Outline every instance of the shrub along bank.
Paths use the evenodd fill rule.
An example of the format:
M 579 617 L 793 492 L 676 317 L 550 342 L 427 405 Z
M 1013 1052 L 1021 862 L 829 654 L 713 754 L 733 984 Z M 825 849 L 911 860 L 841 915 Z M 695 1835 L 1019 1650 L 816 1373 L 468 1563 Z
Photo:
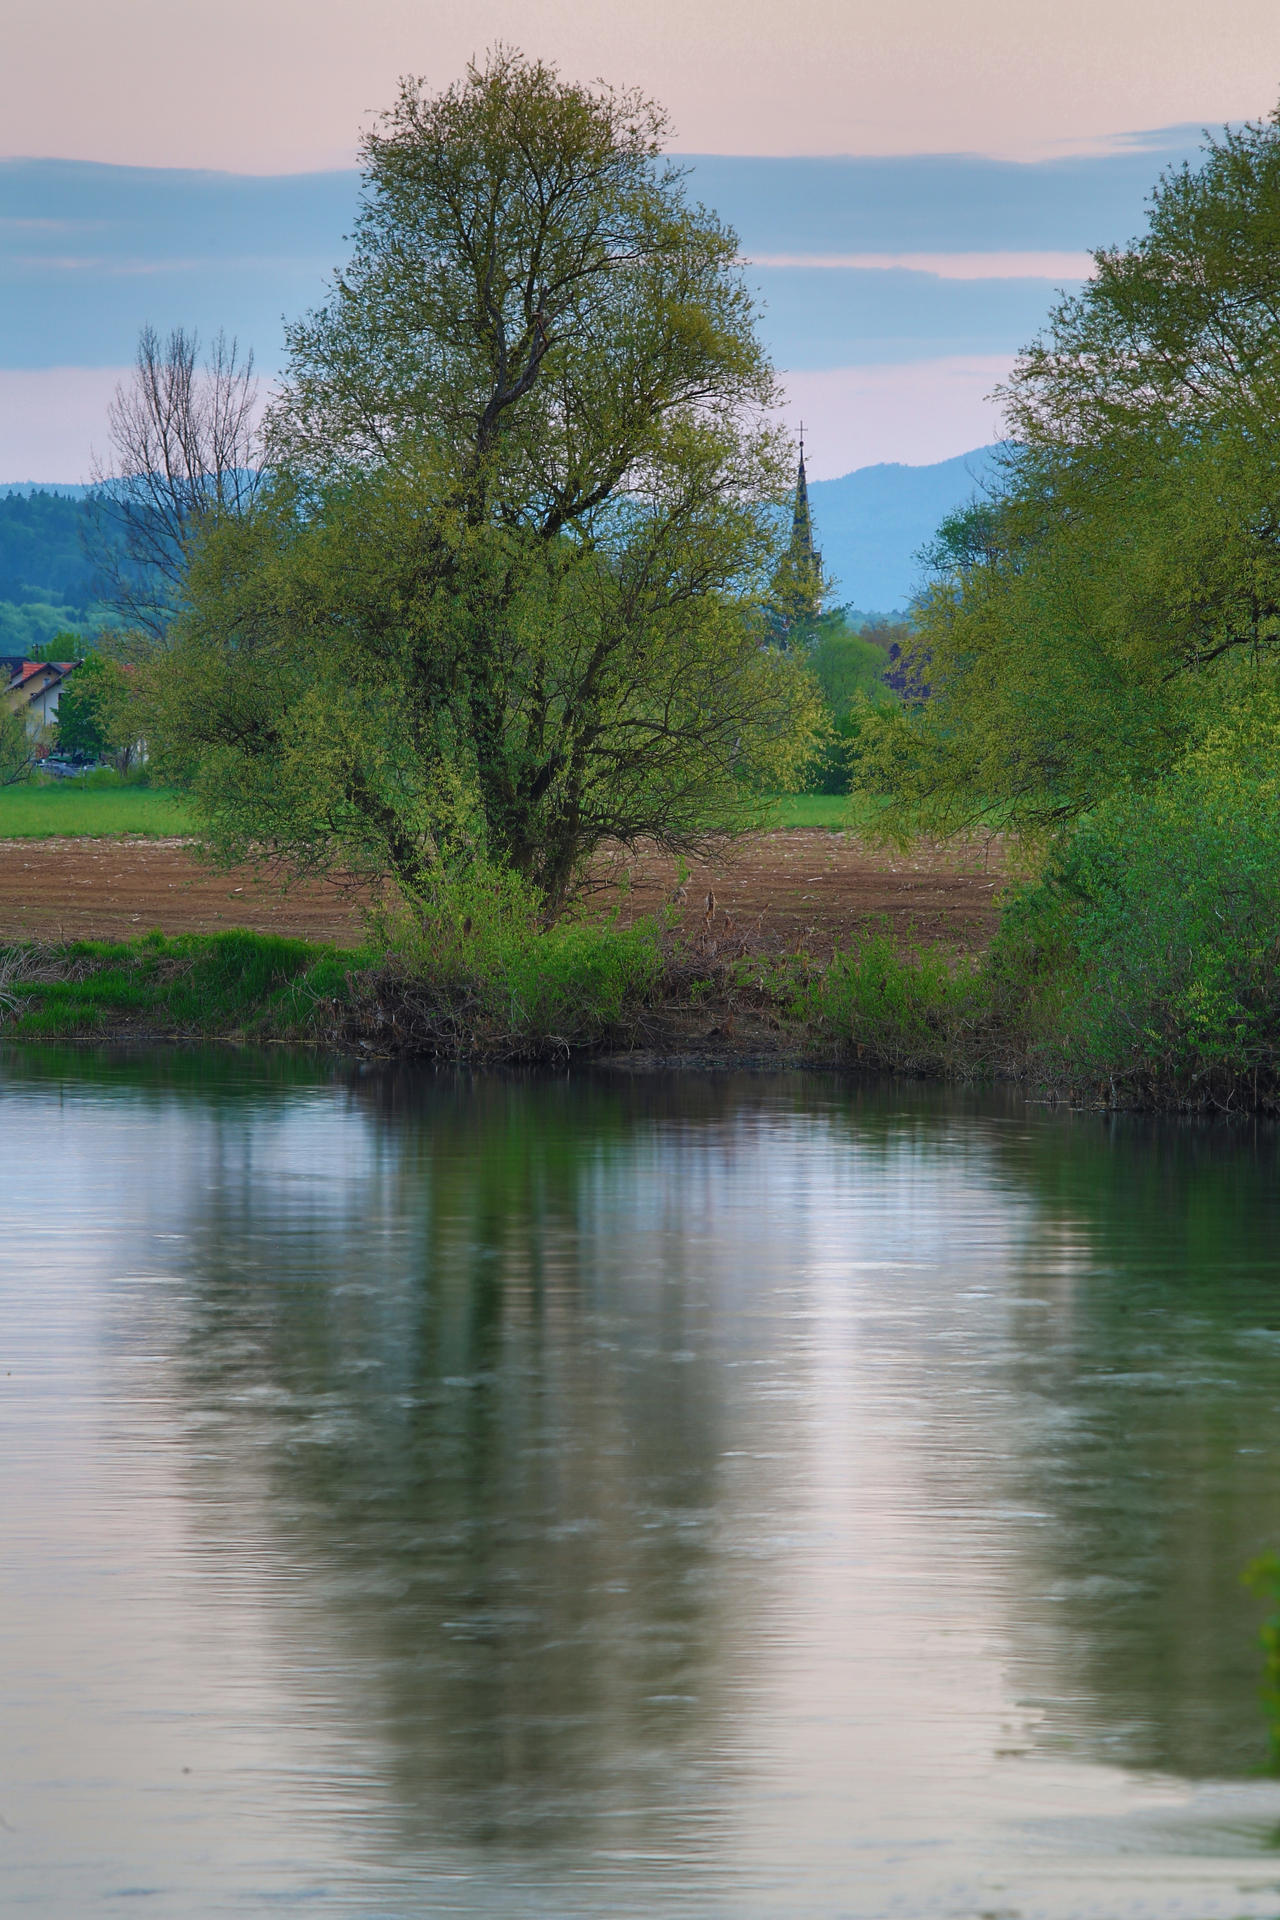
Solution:
M 901 955 L 884 935 L 821 966 L 804 955 L 752 952 L 745 942 L 684 941 L 657 920 L 621 926 L 577 921 L 531 931 L 519 912 L 497 912 L 482 924 L 465 915 L 436 918 L 429 927 L 380 927 L 373 942 L 356 951 L 239 930 L 169 939 L 157 932 L 129 942 L 22 943 L 0 954 L 0 1036 L 18 1041 L 227 1039 L 314 1045 L 480 1062 L 549 1061 L 619 1049 L 691 1059 L 805 1057 L 915 1073 L 976 1075 L 991 1071 L 994 1054 L 983 979 L 977 971 L 954 972 L 932 953 Z
M 1158 1042 L 1134 1045 L 1126 1008 L 1108 1009 L 1109 1029 L 1101 1022 L 1097 998 L 1079 1007 L 1064 994 L 1064 952 L 1078 970 L 1081 948 L 1068 948 L 1056 878 L 1022 896 L 1007 933 L 984 962 L 953 964 L 931 950 L 904 953 L 879 934 L 819 965 L 804 954 L 774 955 L 683 941 L 655 922 L 625 928 L 578 923 L 527 939 L 511 928 L 396 952 L 377 942 L 353 951 L 244 931 L 120 942 L 25 943 L 0 954 L 0 1037 L 18 1041 L 216 1039 L 311 1046 L 482 1063 L 558 1061 L 621 1052 L 695 1065 L 782 1061 L 960 1079 L 1015 1078 L 1092 1105 L 1280 1109 L 1274 1049 L 1259 1007 L 1236 1055 L 1210 1040 L 1202 996 L 1165 1001 Z M 1190 1004 L 1195 1022 L 1176 1027 L 1178 1005 Z M 1114 1047 L 1117 1030 L 1130 1050 Z
M 543 1059 L 629 1038 L 637 1014 L 660 1000 L 665 965 L 658 927 L 560 927 L 530 942 L 513 919 L 472 937 L 470 927 L 411 956 L 378 945 L 352 950 L 238 930 L 168 939 L 157 931 L 132 942 L 23 943 L 0 954 L 0 1034 L 16 1040 L 217 1038 L 373 1049 L 476 1060 Z

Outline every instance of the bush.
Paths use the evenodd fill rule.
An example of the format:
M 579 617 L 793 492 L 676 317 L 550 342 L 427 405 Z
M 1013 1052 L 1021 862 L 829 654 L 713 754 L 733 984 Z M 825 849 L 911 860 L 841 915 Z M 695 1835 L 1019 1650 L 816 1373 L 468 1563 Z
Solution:
M 1041 877 L 1007 904 L 990 967 L 1009 993 L 1021 987 L 1044 1064 L 1057 1077 L 1124 1103 L 1190 1106 L 1276 1104 L 1280 1094 L 1280 699 L 1268 695 L 1222 723 L 1164 781 L 1113 797 L 1053 852 Z
M 848 794 L 864 712 L 870 708 L 895 706 L 898 700 L 885 683 L 890 641 L 885 638 L 907 630 L 876 625 L 860 632 L 850 624 L 846 610 L 842 609 L 819 618 L 804 658 L 819 686 L 831 721 L 831 731 L 820 756 L 814 762 L 805 788 L 808 792 L 827 795 Z
M 374 917 L 375 929 L 387 949 L 388 968 L 402 999 L 401 1017 L 422 1045 L 436 1044 L 451 1052 L 535 1058 L 591 1043 L 629 1026 L 639 1008 L 653 997 L 664 969 L 660 925 L 648 920 L 623 928 L 615 918 L 602 924 L 567 920 L 545 925 L 534 889 L 511 873 L 480 867 L 441 877 L 428 898 L 399 904 Z
M 819 1034 L 835 1040 L 865 1064 L 916 1074 L 967 1073 L 990 1065 L 981 1041 L 991 1021 L 990 997 L 983 974 L 962 963 L 954 967 L 936 950 L 920 949 L 903 954 L 886 932 L 868 937 L 858 949 L 836 952 L 823 970 L 795 987 L 791 1009 Z

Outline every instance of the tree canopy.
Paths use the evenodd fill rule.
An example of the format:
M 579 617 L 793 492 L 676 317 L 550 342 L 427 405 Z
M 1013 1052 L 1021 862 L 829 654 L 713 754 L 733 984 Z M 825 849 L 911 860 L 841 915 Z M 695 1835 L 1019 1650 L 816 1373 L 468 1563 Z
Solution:
M 216 845 L 229 854 L 257 847 L 308 871 L 338 867 L 391 875 L 412 894 L 452 861 L 486 859 L 523 875 L 553 908 L 572 893 L 601 839 L 691 849 L 736 823 L 751 787 L 784 779 L 811 753 L 823 726 L 812 680 L 761 646 L 760 598 L 776 555 L 777 505 L 786 492 L 785 447 L 765 420 L 775 387 L 737 264 L 737 237 L 704 208 L 688 203 L 680 173 L 661 160 L 662 114 L 638 95 L 568 85 L 551 68 L 502 48 L 441 94 L 411 80 L 363 147 L 365 185 L 352 256 L 324 306 L 289 330 L 290 367 L 265 429 L 274 484 L 251 514 L 212 528 L 191 568 L 176 654 L 157 686 L 151 733 L 160 753 L 195 783 Z
M 944 530 L 931 553 L 935 575 L 920 604 L 911 658 L 928 696 L 911 714 L 883 714 L 869 730 L 864 776 L 890 788 L 902 822 L 954 828 L 987 817 L 1038 828 L 1073 818 L 1115 787 L 1159 778 L 1229 704 L 1276 675 L 1280 622 L 1280 123 L 1277 115 L 1210 141 L 1200 165 L 1174 169 L 1155 186 L 1146 232 L 1126 247 L 1097 251 L 1093 279 L 1054 309 L 1044 335 L 1021 355 L 1004 395 L 1011 446 L 993 494 Z

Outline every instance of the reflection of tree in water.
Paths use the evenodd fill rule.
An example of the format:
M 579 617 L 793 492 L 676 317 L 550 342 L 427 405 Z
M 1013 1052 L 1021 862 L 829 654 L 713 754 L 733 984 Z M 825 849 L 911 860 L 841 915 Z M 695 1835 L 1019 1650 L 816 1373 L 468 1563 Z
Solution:
M 291 1203 L 287 1180 L 226 1156 L 192 1217 L 192 1312 L 182 1391 L 198 1421 L 201 1525 L 225 1524 L 221 1551 L 234 1556 L 246 1532 L 291 1567 L 296 1585 L 274 1586 L 271 1611 L 285 1669 L 338 1670 L 339 1714 L 388 1745 L 398 1800 L 421 1836 L 535 1833 L 560 1840 L 607 1812 L 613 1837 L 699 1802 L 698 1756 L 717 1751 L 719 1642 L 743 1626 L 729 1619 L 716 1565 L 721 1453 L 728 1439 L 723 1375 L 710 1347 L 734 1250 L 690 1239 L 683 1204 L 666 1217 L 655 1189 L 649 1242 L 609 1243 L 610 1181 L 630 1187 L 662 1094 L 511 1080 L 469 1083 L 394 1070 L 352 1082 L 352 1098 L 372 1119 L 357 1141 L 368 1160 L 317 1218 L 312 1186 Z M 685 1087 L 678 1107 L 691 1141 L 701 1125 Z M 726 1092 L 700 1118 L 725 1112 Z
M 1275 1131 L 1032 1112 L 1002 1097 L 821 1082 L 470 1080 L 415 1071 L 342 1072 L 355 1124 L 335 1112 L 332 1069 L 167 1057 L 101 1074 L 158 1102 L 189 1102 L 208 1130 L 208 1167 L 180 1201 L 193 1241 L 181 1309 L 191 1315 L 181 1382 L 199 1527 L 264 1602 L 283 1673 L 326 1726 L 389 1756 L 397 1804 L 420 1832 L 617 1836 L 718 1796 L 701 1772 L 732 1744 L 725 1681 L 774 1599 L 771 1568 L 740 1549 L 787 1509 L 786 1465 L 725 1463 L 735 1449 L 795 1454 L 786 1414 L 743 1390 L 751 1368 L 770 1366 L 783 1390 L 805 1386 L 740 1287 L 785 1294 L 806 1225 L 754 1191 L 771 1162 L 751 1129 L 795 1117 L 801 1156 L 826 1141 L 824 1169 L 882 1185 L 878 1271 L 847 1284 L 831 1249 L 831 1293 L 860 1318 L 848 1352 L 869 1354 L 880 1414 L 900 1396 L 895 1489 L 954 1555 L 947 1577 L 969 1579 L 957 1603 L 1008 1621 L 1017 1691 L 1045 1699 L 1044 1739 L 1084 1756 L 1196 1774 L 1245 1772 L 1264 1757 L 1254 1602 L 1237 1585 L 1241 1565 L 1280 1536 L 1280 1189 Z M 746 1193 L 753 1244 L 723 1205 Z M 289 1119 L 273 1159 L 272 1112 Z
M 1015 1321 L 1013 1380 L 1035 1409 L 1020 1456 L 1022 1497 L 1051 1521 L 1025 1535 L 1036 1565 L 1023 1626 L 1059 1666 L 1061 1687 L 1095 1757 L 1198 1776 L 1248 1773 L 1265 1758 L 1264 1729 L 1258 1706 L 1257 1605 L 1239 1587 L 1240 1568 L 1264 1546 L 1280 1543 L 1280 1189 L 1277 1132 L 1227 1124 L 1063 1116 L 1060 1122 L 993 1135 L 1003 1175 L 1038 1204 L 1044 1222 L 1014 1278 L 1025 1297 L 1052 1295 L 1051 1266 L 1057 1257 L 1068 1278 L 1047 1319 L 1030 1311 Z

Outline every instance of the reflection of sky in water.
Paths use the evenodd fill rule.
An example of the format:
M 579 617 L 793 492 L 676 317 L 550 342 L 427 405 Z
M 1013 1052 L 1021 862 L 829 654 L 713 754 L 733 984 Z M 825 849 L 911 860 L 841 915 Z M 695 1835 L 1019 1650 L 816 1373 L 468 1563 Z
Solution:
M 1189 1129 L 1121 1128 L 930 1091 L 857 1092 L 815 1079 L 637 1084 L 468 1081 L 390 1071 L 348 1079 L 247 1059 L 172 1057 L 58 1074 L 15 1060 L 0 1110 L 5 1165 L 32 1173 L 2 1258 L 0 1667 L 9 1731 L 0 1795 L 0 1891 L 45 1917 L 97 1904 L 195 1915 L 294 1897 L 316 1912 L 743 1915 L 1026 1912 L 1270 1913 L 1280 1869 L 1258 1842 L 1280 1819 L 1280 1796 L 1248 1775 L 1260 1756 L 1252 1608 L 1235 1586 L 1239 1565 L 1279 1532 L 1273 1147 Z

